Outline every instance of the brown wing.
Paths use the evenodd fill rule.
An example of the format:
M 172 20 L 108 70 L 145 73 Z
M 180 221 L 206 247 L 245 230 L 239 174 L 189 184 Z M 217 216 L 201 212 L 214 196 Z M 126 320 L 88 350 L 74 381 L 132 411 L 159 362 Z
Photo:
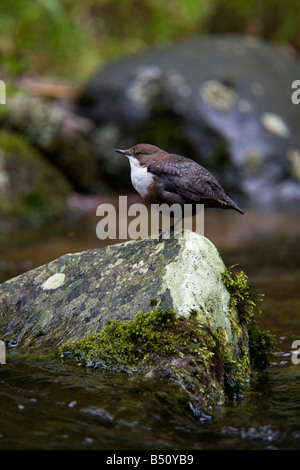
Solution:
M 181 157 L 176 155 L 172 155 L 172 161 L 168 162 L 165 161 L 156 163 L 151 163 L 147 169 L 158 176 L 164 176 L 164 190 L 179 194 L 187 201 L 191 201 L 201 203 L 211 207 L 217 207 L 232 208 L 242 213 L 244 212 L 228 197 L 223 189 L 214 176 L 206 169 L 192 160 Z

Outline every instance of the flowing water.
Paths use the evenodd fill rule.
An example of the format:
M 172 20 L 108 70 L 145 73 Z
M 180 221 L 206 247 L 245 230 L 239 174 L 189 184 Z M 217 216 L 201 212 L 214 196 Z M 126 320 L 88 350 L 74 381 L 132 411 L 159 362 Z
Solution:
M 247 273 L 254 289 L 266 293 L 258 321 L 263 329 L 268 329 L 275 334 L 279 351 L 267 371 L 258 375 L 238 403 L 229 401 L 216 409 L 212 419 L 201 422 L 186 405 L 176 400 L 165 383 L 136 380 L 134 376 L 66 365 L 54 359 L 24 358 L 9 354 L 5 364 L 0 364 L 0 449 L 86 449 L 129 450 L 154 449 L 219 450 L 300 449 L 300 367 L 292 343 L 300 338 L 300 217 L 292 214 L 280 214 L 267 215 L 251 213 L 246 216 L 211 211 L 206 217 L 205 235 L 215 243 L 227 266 L 238 263 Z M 53 259 L 65 253 L 101 246 L 95 235 L 95 218 L 89 215 L 75 225 L 40 234 L 38 239 L 30 242 L 14 240 L 13 249 L 6 245 L 1 254 L 2 281 L 25 270 Z

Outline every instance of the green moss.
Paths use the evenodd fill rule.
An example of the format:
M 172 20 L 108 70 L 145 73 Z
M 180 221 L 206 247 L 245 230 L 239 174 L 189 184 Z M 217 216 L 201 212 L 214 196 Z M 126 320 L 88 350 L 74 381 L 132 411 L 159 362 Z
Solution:
M 254 315 L 262 313 L 257 306 L 257 302 L 261 302 L 264 298 L 264 294 L 251 292 L 252 285 L 248 285 L 248 278 L 243 271 L 233 273 L 228 268 L 223 275 L 223 281 L 230 294 L 229 308 L 238 312 L 239 324 L 238 328 L 246 326 L 249 339 L 249 350 L 250 354 L 251 368 L 255 370 L 261 370 L 266 368 L 269 363 L 268 356 L 273 356 L 275 349 L 275 337 L 268 331 L 261 330 Z
M 262 370 L 266 369 L 269 364 L 269 357 L 274 355 L 275 349 L 275 336 L 268 331 L 261 330 L 259 326 L 255 323 L 248 326 L 249 338 L 249 346 L 251 361 L 252 368 L 256 370 Z
M 2 219 L 22 227 L 37 227 L 44 226 L 53 221 L 58 220 L 65 215 L 67 211 L 66 204 L 66 199 L 71 190 L 70 185 L 58 171 L 56 168 L 43 159 L 42 155 L 35 149 L 21 136 L 15 133 L 4 131 L 0 131 L 0 175 L 3 182 L 1 191 L 2 201 L 0 212 Z
M 185 318 L 176 319 L 175 314 L 171 309 L 163 310 L 154 309 L 149 315 L 142 312 L 137 314 L 134 321 L 123 321 L 113 320 L 107 323 L 103 330 L 96 334 L 80 340 L 75 343 L 69 344 L 62 347 L 62 351 L 68 350 L 78 360 L 88 363 L 92 362 L 99 365 L 108 364 L 112 365 L 123 370 L 130 370 L 135 369 L 138 364 L 143 371 L 146 367 L 155 363 L 158 357 L 166 357 L 174 354 L 178 347 L 177 354 L 186 353 L 186 348 L 190 345 L 191 338 L 187 338 L 187 327 Z
M 229 341 L 224 328 L 213 329 L 209 324 L 203 324 L 196 309 L 187 316 L 177 316 L 172 309 L 160 309 L 157 305 L 157 300 L 153 298 L 150 302 L 153 309 L 150 313 L 139 312 L 133 320 L 124 321 L 112 320 L 98 333 L 61 346 L 60 351 L 62 359 L 81 365 L 119 371 L 124 371 L 131 374 L 135 373 L 137 377 L 167 379 L 178 386 L 179 390 L 184 394 L 195 413 L 200 413 L 204 410 L 210 410 L 217 403 L 223 402 L 226 396 L 237 397 L 243 392 L 250 379 L 253 368 L 262 369 L 267 365 L 267 357 L 272 348 L 271 336 L 260 330 L 254 319 L 254 313 L 258 311 L 255 301 L 263 299 L 260 294 L 253 294 L 247 281 L 247 277 L 244 272 L 232 273 L 227 269 L 224 275 L 224 282 L 230 293 L 229 307 L 236 326 L 233 341 Z
M 252 285 L 248 285 L 248 279 L 246 274 L 242 271 L 233 273 L 228 268 L 223 275 L 223 281 L 230 294 L 230 309 L 236 309 L 238 313 L 239 322 L 248 324 L 253 318 L 255 312 L 260 313 L 260 310 L 258 310 L 256 303 L 263 300 L 264 294 L 260 293 L 255 293 L 251 292 Z
M 98 333 L 72 343 L 64 344 L 60 349 L 62 356 L 66 359 L 80 364 L 129 372 L 145 377 L 155 377 L 171 379 L 188 397 L 195 412 L 200 409 L 210 407 L 217 402 L 222 402 L 231 382 L 231 392 L 237 394 L 244 385 L 245 379 L 249 374 L 246 365 L 245 357 L 233 357 L 232 346 L 227 340 L 222 327 L 215 331 L 206 325 L 202 325 L 197 318 L 197 311 L 192 311 L 189 317 L 178 317 L 171 309 L 161 310 L 156 308 L 148 314 L 142 312 L 138 313 L 133 321 L 111 321 Z

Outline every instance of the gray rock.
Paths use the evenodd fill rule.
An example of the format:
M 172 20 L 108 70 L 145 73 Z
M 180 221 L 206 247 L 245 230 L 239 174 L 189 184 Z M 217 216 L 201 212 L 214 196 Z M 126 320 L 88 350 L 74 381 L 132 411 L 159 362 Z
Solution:
M 299 106 L 292 103 L 292 84 L 300 75 L 300 62 L 287 56 L 271 44 L 251 37 L 236 35 L 223 35 L 189 40 L 163 48 L 151 49 L 141 54 L 128 57 L 108 65 L 99 71 L 88 84 L 78 106 L 78 113 L 96 122 L 100 135 L 114 135 L 117 148 L 128 147 L 143 140 L 168 150 L 194 158 L 214 172 L 221 182 L 238 202 L 262 209 L 299 207 L 300 195 L 299 171 L 300 139 Z M 104 168 L 118 157 L 111 150 L 105 149 Z
M 165 240 L 159 243 L 153 240 L 143 240 L 113 245 L 100 249 L 94 249 L 75 254 L 67 254 L 45 265 L 32 270 L 5 282 L 0 287 L 0 338 L 26 352 L 35 349 L 48 348 L 55 350 L 63 343 L 84 337 L 100 331 L 109 320 L 116 319 L 121 321 L 131 319 L 140 311 L 148 312 L 154 309 L 150 301 L 155 298 L 161 308 L 172 308 L 176 313 L 187 316 L 192 309 L 197 309 L 201 323 L 208 324 L 213 328 L 223 327 L 228 340 L 233 341 L 232 327 L 238 319 L 228 306 L 230 296 L 221 279 L 226 267 L 213 244 L 207 239 L 195 233 L 187 231 L 182 238 Z

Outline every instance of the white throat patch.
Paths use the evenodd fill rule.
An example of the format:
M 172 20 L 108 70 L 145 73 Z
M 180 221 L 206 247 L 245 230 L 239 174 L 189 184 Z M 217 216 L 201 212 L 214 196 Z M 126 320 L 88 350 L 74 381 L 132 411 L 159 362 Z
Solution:
M 153 181 L 153 177 L 150 172 L 147 171 L 147 167 L 144 167 L 140 165 L 138 160 L 134 157 L 128 156 L 131 168 L 131 179 L 133 186 L 138 193 L 143 197 L 145 197 L 147 193 L 147 189 L 149 185 Z

